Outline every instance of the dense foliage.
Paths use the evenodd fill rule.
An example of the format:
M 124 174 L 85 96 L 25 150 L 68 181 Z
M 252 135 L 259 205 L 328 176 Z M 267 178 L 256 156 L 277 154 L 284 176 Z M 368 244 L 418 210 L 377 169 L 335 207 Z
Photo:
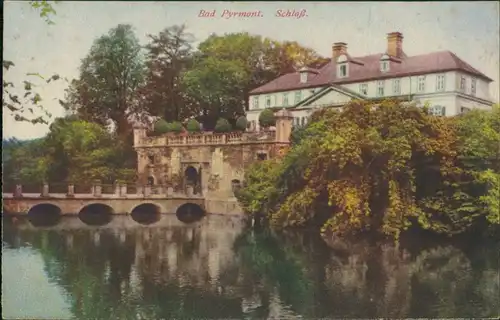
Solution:
M 190 132 L 199 132 L 201 129 L 200 123 L 196 120 L 195 119 L 191 119 L 187 122 L 186 127 L 186 129 Z
M 162 119 L 159 119 L 159 120 L 155 122 L 153 129 L 155 134 L 163 134 L 169 132 L 169 123 Z
M 218 119 L 215 126 L 214 131 L 219 133 L 230 132 L 232 129 L 232 127 L 230 123 L 226 119 L 222 118 L 221 118 L 219 119 Z
M 247 127 L 248 122 L 245 116 L 241 116 L 236 120 L 235 127 L 236 129 L 240 131 L 245 131 Z
M 265 214 L 270 223 L 279 227 L 303 225 L 317 223 L 322 226 L 322 231 L 340 235 L 351 235 L 369 230 L 398 238 L 402 232 L 413 226 L 449 235 L 461 233 L 487 220 L 491 223 L 499 223 L 498 212 L 499 179 L 500 111 L 496 106 L 492 112 L 478 110 L 453 118 L 445 118 L 428 115 L 425 109 L 403 105 L 396 101 L 384 101 L 375 108 L 372 103 L 356 101 L 346 106 L 342 113 L 332 109 L 324 109 L 315 113 L 307 127 L 294 132 L 292 147 L 283 159 L 264 161 L 256 164 L 245 173 L 246 186 L 238 193 L 238 197 L 246 211 L 252 214 Z
M 14 139 L 3 142 L 7 149 L 6 155 L 3 160 L 3 183 L 9 187 L 17 183 L 25 185 L 40 185 L 45 181 L 55 183 L 72 182 L 80 184 L 88 184 L 98 179 L 106 183 L 112 183 L 118 179 L 133 181 L 135 176 L 135 169 L 134 152 L 129 141 L 122 142 L 116 136 L 97 124 L 83 121 L 73 117 L 56 119 L 51 126 L 48 135 L 41 139 L 23 142 Z
M 274 113 L 273 111 L 269 109 L 266 109 L 262 111 L 259 116 L 259 125 L 262 127 L 267 128 L 275 125 L 276 120 L 275 119 Z

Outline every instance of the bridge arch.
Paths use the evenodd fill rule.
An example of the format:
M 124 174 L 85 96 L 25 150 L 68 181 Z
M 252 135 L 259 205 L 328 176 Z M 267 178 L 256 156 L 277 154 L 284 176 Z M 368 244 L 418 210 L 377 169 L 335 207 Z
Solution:
M 29 209 L 27 216 L 31 224 L 36 227 L 49 226 L 53 226 L 58 224 L 62 216 L 62 211 L 60 207 L 54 204 L 50 203 L 41 203 L 35 205 Z
M 84 206 L 78 211 L 78 216 L 81 221 L 88 225 L 97 226 L 107 225 L 111 221 L 114 214 L 114 209 L 108 205 L 100 203 L 92 203 Z
M 195 203 L 191 203 L 190 202 L 183 204 L 177 208 L 176 213 L 177 218 L 181 221 L 185 223 L 192 223 L 201 220 L 206 214 L 206 213 L 203 207 Z
M 151 202 L 146 202 L 138 205 L 134 207 L 130 210 L 131 215 L 133 220 L 141 224 L 152 224 L 159 221 L 161 217 L 161 213 L 165 213 L 165 209 L 159 204 Z

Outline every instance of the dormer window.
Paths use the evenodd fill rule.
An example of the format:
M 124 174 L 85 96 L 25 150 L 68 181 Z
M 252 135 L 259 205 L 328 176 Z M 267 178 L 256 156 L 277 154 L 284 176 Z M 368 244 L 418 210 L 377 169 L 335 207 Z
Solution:
M 338 57 L 337 64 L 337 74 L 339 78 L 343 78 L 348 77 L 348 64 L 347 57 L 344 55 L 342 55 Z
M 389 61 L 381 61 L 380 64 L 380 68 L 382 72 L 386 72 L 389 71 Z
M 381 57 L 380 64 L 380 71 L 384 72 L 388 72 L 390 68 L 389 57 L 387 54 L 385 54 Z

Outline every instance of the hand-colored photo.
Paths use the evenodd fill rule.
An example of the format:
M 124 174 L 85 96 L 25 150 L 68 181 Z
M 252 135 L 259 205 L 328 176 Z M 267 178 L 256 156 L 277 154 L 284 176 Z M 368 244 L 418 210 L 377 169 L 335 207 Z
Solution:
M 4 1 L 3 46 L 2 233 L 2 319 L 321 319 L 496 318 L 500 317 L 499 243 L 500 231 L 500 6 L 498 2 L 257 2 Z

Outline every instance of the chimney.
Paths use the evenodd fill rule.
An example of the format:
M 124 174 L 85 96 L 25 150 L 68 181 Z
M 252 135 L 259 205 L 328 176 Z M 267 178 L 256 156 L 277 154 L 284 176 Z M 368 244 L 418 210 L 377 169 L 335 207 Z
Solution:
M 347 54 L 347 44 L 343 42 L 336 42 L 338 43 L 334 43 L 332 47 L 332 60 L 336 62 L 338 57 L 343 54 Z
M 402 33 L 398 32 L 392 32 L 387 34 L 387 54 L 394 57 L 401 58 L 402 56 L 403 49 L 402 48 L 403 37 Z

